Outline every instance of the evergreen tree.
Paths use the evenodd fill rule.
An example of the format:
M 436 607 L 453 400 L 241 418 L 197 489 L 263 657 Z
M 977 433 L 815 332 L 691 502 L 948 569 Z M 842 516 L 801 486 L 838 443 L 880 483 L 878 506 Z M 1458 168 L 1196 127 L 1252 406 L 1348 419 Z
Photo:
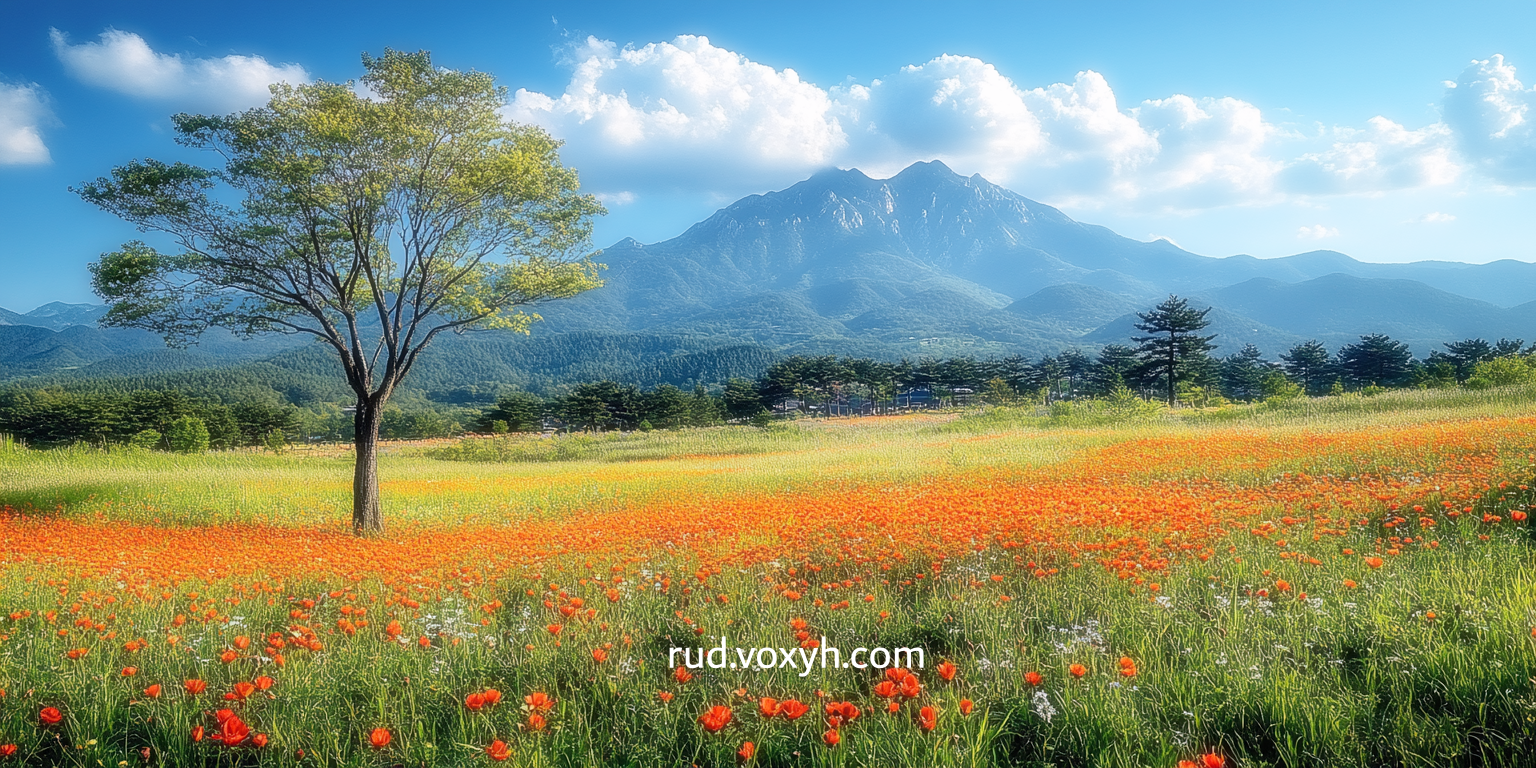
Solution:
M 764 403 L 757 384 L 742 378 L 731 378 L 726 384 L 722 397 L 724 410 L 731 420 L 748 419 L 764 409 Z
M 1315 395 L 1324 393 L 1334 377 L 1334 363 L 1326 347 L 1315 339 L 1295 346 L 1288 351 L 1280 355 L 1281 366 L 1287 376 L 1302 386 L 1306 394 Z
M 1339 365 L 1350 384 L 1358 388 L 1369 386 L 1394 387 L 1408 383 L 1413 371 L 1413 354 L 1406 343 L 1395 341 L 1385 334 L 1362 335 L 1360 343 L 1343 346 L 1338 355 Z
M 1264 397 L 1264 379 L 1271 371 L 1271 367 L 1256 346 L 1248 343 L 1240 351 L 1224 359 L 1220 365 L 1221 386 L 1223 395 L 1230 399 L 1250 402 Z
M 1202 365 L 1215 345 L 1210 343 L 1216 336 L 1201 336 L 1197 333 L 1210 324 L 1206 317 L 1212 309 L 1196 310 L 1188 306 L 1187 300 L 1172 296 L 1147 313 L 1137 313 L 1140 320 L 1135 327 L 1149 335 L 1132 338 L 1138 345 L 1136 352 L 1141 363 L 1141 368 L 1152 382 L 1161 383 L 1165 390 L 1167 402 L 1171 408 L 1176 402 L 1178 383 L 1187 380 L 1208 377 L 1207 366 Z
M 1091 393 L 1098 396 L 1106 396 L 1120 387 L 1127 387 L 1134 378 L 1134 372 L 1138 365 L 1135 351 L 1125 345 L 1109 344 L 1103 348 L 1095 361 L 1089 376 Z

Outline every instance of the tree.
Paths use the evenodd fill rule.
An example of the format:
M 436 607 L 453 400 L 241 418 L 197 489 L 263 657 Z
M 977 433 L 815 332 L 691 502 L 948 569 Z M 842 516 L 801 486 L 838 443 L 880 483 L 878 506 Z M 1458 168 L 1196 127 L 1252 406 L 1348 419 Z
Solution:
M 1413 354 L 1406 343 L 1395 341 L 1385 334 L 1362 335 L 1360 343 L 1343 346 L 1338 355 L 1339 364 L 1351 383 L 1357 387 L 1375 386 L 1386 387 L 1400 386 L 1408 381 L 1413 371 Z
M 1089 374 L 1092 394 L 1105 396 L 1127 385 L 1137 366 L 1136 352 L 1125 345 L 1109 344 L 1102 349 Z
M 210 443 L 210 436 L 207 427 L 201 419 L 193 416 L 182 416 L 171 422 L 165 434 L 165 438 L 171 450 L 182 453 L 202 453 L 208 450 Z
M 764 409 L 763 400 L 759 393 L 757 384 L 745 379 L 733 377 L 727 381 L 722 395 L 725 411 L 732 420 L 748 419 Z
M 479 427 L 494 432 L 494 422 L 503 422 L 504 432 L 538 432 L 543 430 L 545 406 L 543 400 L 536 395 L 523 392 L 510 392 L 499 397 L 495 406 L 483 414 L 479 421 Z
M 1281 366 L 1287 376 L 1301 385 L 1307 394 L 1318 394 L 1323 391 L 1323 386 L 1332 376 L 1334 366 L 1327 348 L 1315 339 L 1295 346 L 1288 351 L 1280 355 Z
M 1209 343 L 1215 336 L 1201 336 L 1197 333 L 1207 327 L 1210 322 L 1205 317 L 1212 309 L 1197 310 L 1190 308 L 1186 300 L 1170 294 L 1168 299 L 1146 313 L 1137 313 L 1140 320 L 1134 327 L 1149 335 L 1132 338 L 1138 345 L 1136 352 L 1149 378 L 1162 381 L 1165 385 L 1167 402 L 1170 407 L 1176 403 L 1178 382 L 1188 378 L 1196 363 L 1204 359 L 1215 346 Z
M 1251 401 L 1264 397 L 1264 379 L 1271 371 L 1270 364 L 1264 360 L 1261 352 L 1253 344 L 1247 344 L 1238 352 L 1224 359 L 1220 367 L 1220 372 L 1223 394 L 1232 400 Z
M 568 297 L 602 284 L 588 249 L 592 216 L 604 213 L 594 197 L 579 194 L 576 172 L 559 163 L 557 141 L 538 128 L 513 124 L 500 115 L 508 96 L 487 74 L 438 69 L 427 54 L 386 50 L 382 58 L 365 55 L 362 82 L 277 85 L 267 106 L 228 116 L 176 115 L 172 120 L 180 145 L 217 152 L 223 167 L 205 168 L 180 162 L 134 161 L 74 190 L 87 201 L 174 242 L 178 252 L 163 253 L 136 241 L 92 264 L 94 290 L 112 305 L 103 324 L 151 329 L 182 347 L 213 326 L 248 334 L 272 331 L 310 335 L 335 354 L 356 403 L 353 526 L 358 535 L 382 531 L 376 446 L 386 404 L 429 344 L 441 333 L 497 327 L 525 332 L 538 317 L 521 309 L 538 302 Z

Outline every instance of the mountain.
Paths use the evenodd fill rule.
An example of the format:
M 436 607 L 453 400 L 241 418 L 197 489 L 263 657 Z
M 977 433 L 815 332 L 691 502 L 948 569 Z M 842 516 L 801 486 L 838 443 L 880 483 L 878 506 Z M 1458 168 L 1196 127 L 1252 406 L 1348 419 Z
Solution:
M 624 239 L 601 253 L 605 287 L 537 309 L 544 317 L 532 342 L 494 333 L 446 341 L 428 354 L 434 383 L 512 381 L 545 388 L 603 373 L 636 381 L 696 382 L 749 372 L 773 355 L 832 354 L 886 358 L 960 355 L 1042 354 L 1130 341 L 1136 316 L 1173 292 L 1208 307 L 1223 355 L 1251 342 L 1271 356 L 1311 337 L 1336 347 L 1377 331 L 1409 342 L 1421 356 L 1447 341 L 1472 337 L 1536 339 L 1536 265 L 1522 262 L 1371 264 L 1328 250 L 1273 259 L 1201 257 L 1164 240 L 1141 242 L 1083 222 L 975 176 L 960 176 L 938 162 L 916 163 L 889 179 L 874 179 L 857 170 L 826 170 L 786 189 L 742 198 L 672 239 L 650 244 Z M 212 334 L 192 351 L 165 350 L 149 333 L 93 327 L 105 307 L 51 303 L 23 315 L 0 310 L 0 377 L 133 377 L 266 361 L 280 372 L 319 353 L 285 337 L 240 341 L 228 334 Z M 633 344 L 669 367 L 655 369 L 623 345 Z M 539 354 L 566 355 L 570 361 L 541 361 Z
M 1234 327 L 1249 326 L 1248 336 L 1272 340 L 1317 336 L 1349 340 L 1375 330 L 1400 335 L 1422 349 L 1465 336 L 1536 335 L 1536 329 L 1501 310 L 1536 299 L 1536 264 L 1508 261 L 1479 265 L 1432 262 L 1370 265 L 1328 250 L 1274 259 L 1205 257 L 1185 251 L 1165 240 L 1141 243 L 1071 217 L 977 177 L 962 177 L 938 162 L 916 163 L 890 179 L 873 179 L 857 170 L 827 170 L 784 190 L 743 198 L 670 240 L 647 245 L 626 238 L 602 253 L 607 286 L 544 311 L 549 330 L 701 333 L 742 339 L 795 351 L 841 342 L 877 343 L 886 356 L 931 354 L 938 347 L 984 353 L 1010 347 L 1038 354 L 1102 341 L 1096 330 L 1128 313 L 1145 309 L 1170 293 L 1200 296 L 1231 314 Z M 1353 290 L 1370 299 L 1352 311 L 1348 305 Z M 1308 285 L 1293 294 L 1262 287 Z

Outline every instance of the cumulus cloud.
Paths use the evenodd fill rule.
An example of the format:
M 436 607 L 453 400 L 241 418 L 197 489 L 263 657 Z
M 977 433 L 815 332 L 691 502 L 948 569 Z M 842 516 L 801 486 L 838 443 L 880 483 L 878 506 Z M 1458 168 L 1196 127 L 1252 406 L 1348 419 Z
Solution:
M 52 28 L 50 35 L 55 54 L 73 76 L 84 82 L 131 96 L 173 102 L 188 108 L 231 111 L 265 104 L 270 95 L 268 87 L 277 82 L 301 83 L 309 80 L 308 72 L 297 64 L 273 65 L 260 56 L 231 55 L 220 58 L 197 58 L 156 52 L 137 34 L 110 29 L 100 34 L 98 42 L 71 44 L 63 32 Z
M 977 173 L 1036 197 L 1078 207 L 1110 205 L 1183 210 L 1448 185 L 1459 181 L 1470 164 L 1507 183 L 1536 182 L 1536 151 L 1527 114 L 1534 92 L 1523 88 L 1501 56 L 1475 63 L 1448 92 L 1444 121 L 1416 128 L 1379 116 L 1359 126 L 1321 126 L 1305 133 L 1268 119 L 1258 106 L 1235 98 L 1176 95 L 1123 105 L 1106 79 L 1094 71 L 1081 72 L 1069 83 L 1022 87 L 985 60 L 947 54 L 865 83 L 850 82 L 825 88 L 801 80 L 792 69 L 775 69 L 713 45 L 704 37 L 684 36 L 635 49 L 590 37 L 572 52 L 572 80 L 558 96 L 519 90 L 507 111 L 512 118 L 541 125 L 568 141 L 566 154 L 595 188 L 613 194 L 622 189 L 639 196 L 660 185 L 735 194 L 786 185 L 824 166 L 856 167 L 881 177 L 917 161 L 939 159 L 962 173 Z
M 728 173 L 747 183 L 776 182 L 831 163 L 848 140 L 832 111 L 832 100 L 825 90 L 801 80 L 792 69 L 777 70 L 713 45 L 705 37 L 681 36 L 671 42 L 621 49 L 613 43 L 591 38 L 573 52 L 574 74 L 564 93 L 554 97 L 518 89 L 507 111 L 513 119 L 541 124 L 569 142 L 567 153 L 578 155 L 588 178 L 597 177 L 610 184 L 630 180 L 690 185 Z
M 1296 237 L 1300 239 L 1313 240 L 1319 240 L 1327 238 L 1335 237 L 1339 234 L 1339 230 L 1320 224 L 1312 226 L 1303 226 L 1298 228 Z
M 46 164 L 51 162 L 51 155 L 42 138 L 41 127 L 56 120 L 48 105 L 46 93 L 36 84 L 9 84 L 0 82 L 0 165 Z
M 1502 55 L 1495 55 L 1487 60 L 1473 61 L 1454 83 L 1449 83 L 1444 101 L 1444 121 L 1454 131 L 1458 147 L 1483 172 L 1501 183 L 1523 186 L 1536 184 L 1536 129 L 1532 126 L 1531 104 L 1536 101 L 1536 88 L 1526 89 L 1516 75 L 1515 66 L 1506 63 Z

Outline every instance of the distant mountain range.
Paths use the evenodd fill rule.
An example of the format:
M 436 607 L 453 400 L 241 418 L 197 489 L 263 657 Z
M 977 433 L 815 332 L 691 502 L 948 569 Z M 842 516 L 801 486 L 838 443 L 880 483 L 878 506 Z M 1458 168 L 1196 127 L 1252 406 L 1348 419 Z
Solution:
M 676 366 L 708 358 L 709 378 L 729 374 L 728 360 L 759 368 L 770 355 L 800 353 L 895 357 L 1048 353 L 1129 341 L 1137 313 L 1174 292 L 1213 309 L 1210 316 L 1220 355 L 1252 342 L 1270 356 L 1313 337 L 1335 348 L 1370 332 L 1388 333 L 1424 355 L 1444 342 L 1471 337 L 1536 339 L 1536 264 L 1508 260 L 1479 265 L 1449 262 L 1370 264 L 1327 250 L 1274 259 L 1200 257 L 1163 240 L 1144 243 L 1080 221 L 975 176 L 961 177 L 939 162 L 917 163 L 889 179 L 873 179 L 857 170 L 828 170 L 781 191 L 743 198 L 670 240 L 647 245 L 626 238 L 603 251 L 605 288 L 539 309 L 544 318 L 535 335 L 570 335 L 582 342 L 543 348 L 534 340 L 489 335 L 429 352 L 439 371 L 507 371 L 529 364 L 533 351 L 582 350 L 599 358 L 561 365 L 558 376 L 620 369 L 603 362 L 615 347 L 592 341 L 606 336 L 644 340 L 650 352 L 674 360 L 667 381 L 694 380 Z M 149 333 L 93 327 L 105 309 L 97 305 L 52 303 L 22 315 L 0 310 L 0 379 L 28 376 L 113 376 L 208 368 L 268 358 L 279 366 L 298 342 L 289 338 L 244 341 L 218 333 L 190 352 L 168 351 Z M 627 357 L 622 371 L 642 370 Z

